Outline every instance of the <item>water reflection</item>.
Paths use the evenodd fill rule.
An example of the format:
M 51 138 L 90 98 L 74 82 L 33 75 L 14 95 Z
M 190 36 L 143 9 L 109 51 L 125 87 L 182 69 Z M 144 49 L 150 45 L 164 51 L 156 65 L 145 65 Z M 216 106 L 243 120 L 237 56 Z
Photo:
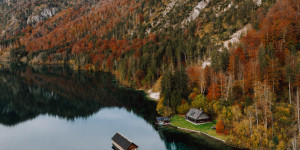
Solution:
M 3 66 L 0 70 L 0 123 L 5 126 L 19 129 L 21 125 L 23 131 L 15 132 L 17 133 L 14 138 L 18 137 L 22 138 L 23 132 L 32 131 L 32 129 L 39 129 L 49 131 L 49 132 L 37 136 L 48 138 L 53 137 L 59 138 L 60 137 L 78 137 L 78 139 L 66 140 L 63 143 L 57 142 L 50 149 L 65 148 L 63 149 L 76 149 L 81 146 L 86 146 L 93 143 L 99 143 L 93 148 L 102 149 L 111 144 L 110 137 L 116 132 L 121 130 L 126 135 L 132 135 L 134 142 L 138 141 L 145 149 L 163 149 L 175 150 L 206 149 L 231 149 L 222 144 L 206 138 L 187 134 L 170 128 L 160 128 L 153 124 L 157 114 L 155 110 L 156 103 L 145 99 L 144 93 L 119 86 L 112 75 L 107 73 L 103 73 L 75 72 L 67 67 L 60 66 L 44 67 L 21 66 L 12 64 Z M 35 142 L 36 147 L 46 145 L 47 140 L 42 138 Z M 0 139 L 5 137 L 6 128 L 2 128 Z M 80 128 L 82 121 L 87 124 L 88 128 Z M 28 142 L 29 139 L 24 140 L 20 140 L 18 145 L 22 146 L 22 142 Z M 105 129 L 100 130 L 94 126 L 99 125 Z M 48 127 L 57 124 L 57 128 Z M 72 135 L 65 136 L 67 133 L 75 133 Z M 32 149 L 29 144 L 27 149 Z M 68 122 L 62 123 L 62 119 Z M 85 140 L 79 137 L 87 137 Z M 88 147 L 81 147 L 82 150 Z M 93 137 L 95 132 L 97 136 Z M 70 126 L 69 130 L 66 126 Z M 10 134 L 8 130 L 6 134 Z M 164 143 L 163 147 L 160 145 Z M 78 146 L 75 148 L 74 144 Z M 96 140 L 90 140 L 96 138 Z

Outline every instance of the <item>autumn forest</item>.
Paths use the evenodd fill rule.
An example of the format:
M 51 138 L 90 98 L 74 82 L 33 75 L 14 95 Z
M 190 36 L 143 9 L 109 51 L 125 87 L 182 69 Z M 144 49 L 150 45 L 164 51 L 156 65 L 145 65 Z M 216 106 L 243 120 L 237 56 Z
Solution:
M 9 61 L 18 63 L 39 64 L 52 64 L 69 65 L 75 70 L 98 71 L 112 72 L 124 86 L 143 90 L 152 89 L 154 85 L 160 85 L 156 90 L 161 93 L 156 109 L 159 114 L 166 116 L 185 114 L 191 108 L 201 108 L 216 121 L 216 133 L 228 137 L 226 142 L 236 147 L 256 149 L 257 148 L 298 149 L 300 142 L 300 102 L 299 98 L 300 82 L 300 2 L 296 0 L 234 0 L 190 0 L 186 1 L 176 0 L 97 0 L 90 1 L 78 0 L 71 0 L 67 2 L 56 0 L 49 2 L 45 0 L 35 0 L 33 1 L 17 1 L 15 5 L 6 3 L 0 4 L 2 8 L 1 15 L 0 57 L 4 57 L 5 53 L 9 54 Z M 34 23 L 29 23 L 23 15 L 36 12 L 32 8 L 46 6 L 50 8 L 58 8 L 54 15 Z M 14 11 L 20 15 L 13 21 L 5 12 Z M 195 9 L 196 5 L 200 7 Z

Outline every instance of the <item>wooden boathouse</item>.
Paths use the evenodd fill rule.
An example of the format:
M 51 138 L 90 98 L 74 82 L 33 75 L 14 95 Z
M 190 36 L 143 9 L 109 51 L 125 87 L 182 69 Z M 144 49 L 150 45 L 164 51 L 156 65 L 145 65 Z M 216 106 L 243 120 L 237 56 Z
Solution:
M 156 117 L 156 124 L 161 125 L 169 125 L 170 123 L 170 118 L 168 117 Z
M 116 133 L 112 138 L 112 148 L 115 150 L 138 150 L 138 146 L 119 133 Z

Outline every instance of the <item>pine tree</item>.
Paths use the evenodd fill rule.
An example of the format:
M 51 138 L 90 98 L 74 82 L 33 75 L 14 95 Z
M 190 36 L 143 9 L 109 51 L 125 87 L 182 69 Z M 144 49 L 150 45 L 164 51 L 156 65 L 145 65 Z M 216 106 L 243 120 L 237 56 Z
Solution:
M 164 99 L 164 104 L 165 106 L 169 106 L 171 105 L 170 101 L 172 94 L 174 83 L 173 76 L 171 71 L 166 71 L 164 75 L 163 76 L 162 82 L 161 85 L 162 89 L 161 87 L 162 92 L 161 90 L 162 96 L 163 96 L 165 100 Z

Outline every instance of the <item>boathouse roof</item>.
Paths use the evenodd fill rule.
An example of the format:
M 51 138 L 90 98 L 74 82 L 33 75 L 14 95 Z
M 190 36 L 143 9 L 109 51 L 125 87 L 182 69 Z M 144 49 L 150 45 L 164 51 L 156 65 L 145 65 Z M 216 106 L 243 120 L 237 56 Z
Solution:
M 157 122 L 164 121 L 165 122 L 169 122 L 170 120 L 170 118 L 168 117 L 156 117 Z
M 114 141 L 119 146 L 123 149 L 126 150 L 132 145 L 136 146 L 137 148 L 138 146 L 129 140 L 119 133 L 117 133 L 112 137 L 112 141 Z

